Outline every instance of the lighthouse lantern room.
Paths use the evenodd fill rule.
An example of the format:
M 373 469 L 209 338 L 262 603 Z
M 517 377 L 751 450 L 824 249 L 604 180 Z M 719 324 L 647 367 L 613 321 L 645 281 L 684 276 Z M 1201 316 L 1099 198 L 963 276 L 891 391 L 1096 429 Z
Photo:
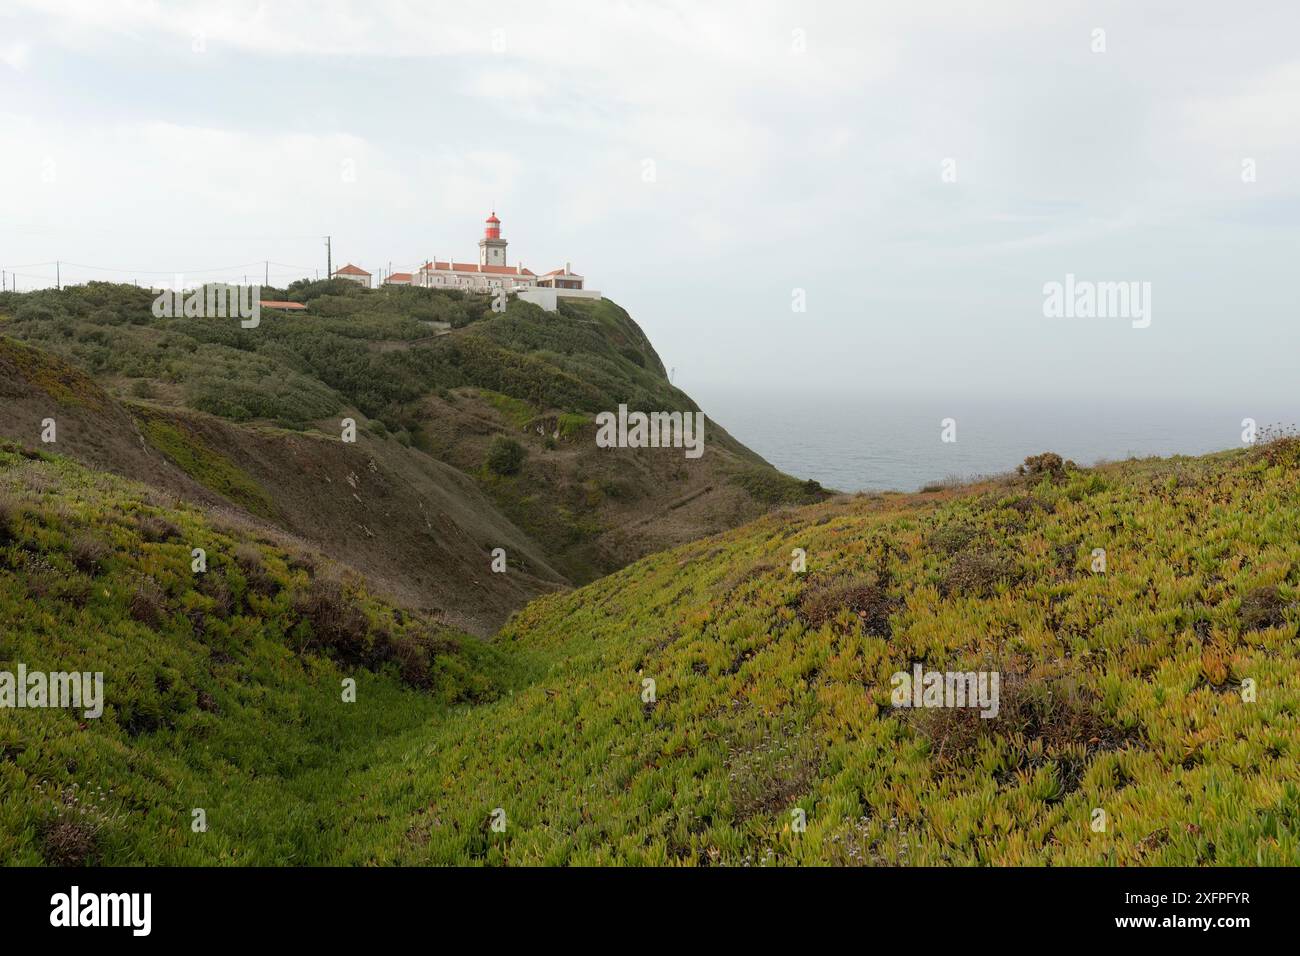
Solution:
M 507 241 L 501 237 L 501 230 L 500 221 L 493 211 L 486 221 L 484 236 L 479 242 L 480 255 L 479 264 L 485 266 L 506 266 Z

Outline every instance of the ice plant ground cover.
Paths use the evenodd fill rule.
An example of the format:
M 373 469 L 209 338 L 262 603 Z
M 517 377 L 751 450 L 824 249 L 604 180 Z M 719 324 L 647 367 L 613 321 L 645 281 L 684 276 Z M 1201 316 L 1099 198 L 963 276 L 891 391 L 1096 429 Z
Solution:
M 104 670 L 106 711 L 94 722 L 65 711 L 0 711 L 0 858 L 21 863 L 643 863 L 712 865 L 809 864 L 1292 864 L 1300 862 L 1300 455 L 1292 438 L 1202 458 L 1137 460 L 1077 471 L 1045 455 L 1024 474 L 929 494 L 843 497 L 770 515 L 735 530 L 650 556 L 586 587 L 534 600 L 486 645 L 384 604 L 291 541 L 258 536 L 192 508 L 176 509 L 143 487 L 14 447 L 0 454 L 0 659 L 48 670 Z M 919 663 L 929 669 L 1000 673 L 999 714 L 891 707 L 889 676 Z M 191 548 L 206 548 L 210 571 L 192 574 Z M 339 693 L 347 678 L 357 681 L 355 704 Z M 795 549 L 806 554 L 806 571 L 792 571 Z

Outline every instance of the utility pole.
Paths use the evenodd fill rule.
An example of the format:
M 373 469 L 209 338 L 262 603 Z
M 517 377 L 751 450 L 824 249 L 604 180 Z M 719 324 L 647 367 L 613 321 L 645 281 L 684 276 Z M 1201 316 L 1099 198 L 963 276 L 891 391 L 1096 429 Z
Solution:
M 264 261 L 264 268 L 265 272 L 264 285 L 269 286 L 269 260 Z
M 332 267 L 332 256 L 331 237 L 329 236 L 324 237 L 327 250 L 327 279 L 332 278 L 333 274 Z
M 61 262 L 56 261 L 56 286 L 59 291 L 61 291 Z

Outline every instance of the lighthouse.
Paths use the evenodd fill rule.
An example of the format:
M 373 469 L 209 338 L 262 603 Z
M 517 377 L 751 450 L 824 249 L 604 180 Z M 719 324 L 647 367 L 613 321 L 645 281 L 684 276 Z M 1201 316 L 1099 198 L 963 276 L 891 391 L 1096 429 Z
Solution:
M 504 267 L 506 263 L 506 253 L 507 241 L 501 237 L 501 230 L 500 221 L 493 211 L 487 219 L 485 225 L 484 236 L 479 242 L 480 255 L 479 266 L 495 266 Z
M 563 267 L 539 276 L 521 264 L 507 265 L 507 241 L 502 237 L 500 220 L 493 211 L 485 221 L 485 228 L 479 242 L 479 258 L 477 262 L 458 262 L 452 256 L 440 261 L 436 256 L 410 274 L 394 273 L 387 279 L 386 285 L 407 284 L 428 288 L 449 289 L 481 294 L 504 291 L 515 294 L 549 311 L 556 311 L 556 300 L 565 297 L 600 300 L 599 291 L 587 289 L 584 277 L 574 272 L 567 261 Z

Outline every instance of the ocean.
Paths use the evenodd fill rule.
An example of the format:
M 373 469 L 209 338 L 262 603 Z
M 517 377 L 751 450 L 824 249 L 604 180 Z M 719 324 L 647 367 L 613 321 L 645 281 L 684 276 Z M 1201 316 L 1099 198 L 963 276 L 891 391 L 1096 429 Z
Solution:
M 1028 456 L 1051 450 L 1082 465 L 1131 457 L 1193 455 L 1242 446 L 1243 418 L 1252 417 L 1259 427 L 1300 422 L 1300 403 L 1257 405 L 1230 400 L 1117 402 L 1106 400 L 987 399 L 958 396 L 946 399 L 865 394 L 801 394 L 761 393 L 694 385 L 689 390 L 711 419 L 784 472 L 841 491 L 887 490 L 910 491 L 953 477 L 965 479 L 1011 471 Z M 942 420 L 954 418 L 956 442 L 941 441 Z

